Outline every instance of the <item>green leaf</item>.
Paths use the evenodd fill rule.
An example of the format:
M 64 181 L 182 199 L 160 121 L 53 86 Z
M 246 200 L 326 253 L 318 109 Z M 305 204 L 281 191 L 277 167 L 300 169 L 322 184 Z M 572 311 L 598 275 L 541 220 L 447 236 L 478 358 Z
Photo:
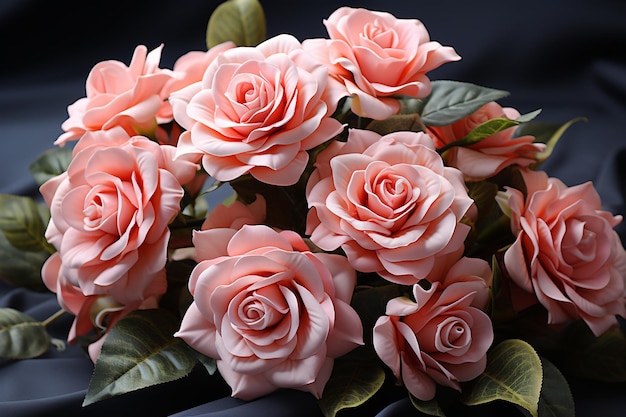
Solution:
M 266 25 L 264 12 L 260 3 L 256 0 L 227 0 L 216 8 L 210 17 L 207 29 L 206 41 L 209 49 L 219 44 L 230 40 L 239 46 L 255 46 L 265 40 L 266 36 Z
M 89 385 L 83 406 L 111 397 L 158 384 L 172 381 L 186 376 L 197 363 L 195 352 L 180 339 L 173 336 L 179 324 L 175 316 L 161 309 L 134 311 L 119 321 L 111 330 L 104 341 L 100 355 L 96 362 L 93 375 Z
M 463 138 L 453 142 L 449 143 L 438 149 L 438 152 L 442 153 L 451 148 L 457 146 L 469 146 L 477 143 L 501 131 L 511 127 L 519 125 L 521 123 L 505 118 L 495 118 L 485 122 L 476 127 Z
M 46 260 L 55 250 L 53 246 L 48 243 L 45 237 L 45 230 L 49 215 L 49 210 L 30 197 L 0 194 L 0 276 L 3 280 L 16 286 L 28 288 L 37 291 L 42 291 L 46 289 L 41 280 L 41 267 Z
M 473 381 L 469 389 L 464 390 L 462 400 L 467 405 L 478 405 L 500 400 L 506 401 L 520 406 L 526 410 L 534 417 L 538 417 L 538 407 L 543 375 L 541 361 L 535 350 L 527 343 L 518 339 L 508 339 L 495 346 L 492 351 L 488 353 L 488 359 L 487 366 L 483 374 Z
M 409 393 L 409 397 L 412 405 L 419 411 L 430 416 L 445 417 L 445 413 L 441 408 L 438 401 L 435 399 L 428 401 L 422 401 L 410 394 Z
M 444 80 L 431 81 L 432 91 L 430 95 L 422 100 L 422 102 L 416 109 L 422 107 L 421 112 L 422 120 L 426 126 L 442 126 L 450 124 L 462 118 L 471 114 L 487 103 L 501 99 L 509 95 L 507 91 L 493 89 L 463 82 Z
M 325 417 L 334 417 L 342 409 L 355 407 L 361 405 L 374 395 L 382 386 L 385 378 L 384 370 L 374 361 L 360 361 L 336 360 L 334 364 L 333 370 L 330 378 L 326 385 L 319 403 L 321 409 Z
M 22 251 L 14 247 L 6 238 L 3 233 L 0 233 L 0 279 L 16 287 L 20 287 L 39 292 L 48 291 L 41 278 L 41 269 L 44 263 L 50 255 L 47 251 L 31 252 Z
M 540 110 L 538 110 L 521 116 L 517 119 L 513 120 L 505 118 L 494 118 L 482 123 L 477 126 L 464 137 L 461 139 L 448 144 L 437 150 L 441 153 L 454 146 L 469 146 L 477 143 L 502 131 L 529 121 L 535 118 L 540 112 Z
M 463 146 L 471 145 L 477 143 L 502 131 L 511 127 L 519 125 L 520 123 L 516 121 L 504 118 L 494 118 L 483 123 L 476 127 L 463 138 L 459 141 L 458 145 Z
M 575 118 L 563 124 L 558 124 L 538 122 L 531 122 L 522 124 L 518 129 L 516 133 L 516 136 L 530 135 L 535 137 L 535 141 L 543 143 L 547 145 L 544 151 L 536 155 L 536 162 L 530 167 L 536 169 L 547 159 L 549 158 L 558 142 L 567 129 L 576 122 L 581 121 L 585 121 L 588 119 L 581 117 L 578 118 Z
M 566 380 L 556 366 L 542 356 L 541 360 L 543 368 L 543 382 L 540 397 L 538 410 L 541 417 L 569 417 L 575 415 L 575 406 L 573 397 L 568 384 Z
M 41 214 L 42 212 L 37 202 L 32 198 L 23 196 L 0 194 L 0 229 L 4 234 L 7 240 L 16 248 L 23 251 L 30 251 L 34 252 L 46 250 L 50 253 L 54 253 L 54 248 L 48 243 L 45 237 L 46 224 Z
M 0 308 L 0 357 L 11 359 L 22 359 L 38 357 L 47 351 L 50 346 L 50 338 L 43 323 L 39 322 L 30 316 L 12 308 Z
M 537 117 L 541 112 L 541 109 L 539 109 L 534 111 L 520 116 L 516 119 L 515 120 L 520 123 L 527 123 L 531 121 Z
M 66 171 L 72 159 L 72 147 L 57 147 L 49 150 L 44 153 L 28 167 L 37 184 L 40 186 L 48 180 L 61 174 Z

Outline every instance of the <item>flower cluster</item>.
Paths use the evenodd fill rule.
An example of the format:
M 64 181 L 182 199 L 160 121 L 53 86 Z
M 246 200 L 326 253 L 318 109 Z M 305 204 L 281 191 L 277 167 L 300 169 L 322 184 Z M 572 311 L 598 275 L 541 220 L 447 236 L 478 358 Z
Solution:
M 228 38 L 180 57 L 171 70 L 159 67 L 162 45 L 149 52 L 144 45 L 137 46 L 129 66 L 117 61 L 103 61 L 94 66 L 87 79 L 85 96 L 68 107 L 69 116 L 55 145 L 72 151 L 67 166 L 41 184 L 41 193 L 51 213 L 44 238 L 52 247 L 40 273 L 47 288 L 56 294 L 61 308 L 76 317 L 67 340 L 84 344 L 96 366 L 95 380 L 116 345 L 140 313 L 166 310 L 176 318 L 176 327 L 164 337 L 186 347 L 178 354 L 202 358 L 202 363 L 213 363 L 236 397 L 250 400 L 282 388 L 300 389 L 324 400 L 326 390 L 337 389 L 338 363 L 377 370 L 377 379 L 387 369 L 423 411 L 444 386 L 468 395 L 468 404 L 484 401 L 478 382 L 491 363 L 490 354 L 504 341 L 520 341 L 508 354 L 543 355 L 540 342 L 523 329 L 528 316 L 548 334 L 558 335 L 572 323 L 581 322 L 598 338 L 616 331 L 619 316 L 625 317 L 626 253 L 614 228 L 622 219 L 604 210 L 592 183 L 568 187 L 539 168 L 564 129 L 551 131 L 543 143 L 529 127 L 538 112 L 524 115 L 497 102 L 508 93 L 462 82 L 429 80 L 428 72 L 461 58 L 452 47 L 433 41 L 423 24 L 417 19 L 399 19 L 388 13 L 342 6 L 324 21 L 329 38 L 302 41 L 286 33 L 248 45 Z M 220 187 L 231 187 L 234 196 L 207 210 L 205 196 Z M 378 389 L 354 389 L 366 399 Z M 339 406 L 324 404 L 324 411 L 332 416 Z

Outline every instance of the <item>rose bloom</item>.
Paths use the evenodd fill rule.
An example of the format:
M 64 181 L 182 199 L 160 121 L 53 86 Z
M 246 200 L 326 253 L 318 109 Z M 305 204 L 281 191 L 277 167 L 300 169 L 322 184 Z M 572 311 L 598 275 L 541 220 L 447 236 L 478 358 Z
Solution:
M 163 89 L 166 94 L 170 94 L 201 80 L 210 63 L 223 51 L 236 47 L 235 43 L 228 41 L 217 45 L 206 51 L 190 51 L 178 58 L 173 65 L 174 77 L 167 81 Z M 172 109 L 168 102 L 160 110 L 158 116 L 164 121 L 173 119 Z
M 107 295 L 122 305 L 132 305 L 165 292 L 166 280 L 164 269 L 170 232 L 167 224 L 179 213 L 183 190 L 181 185 L 191 180 L 198 169 L 197 165 L 184 159 L 174 161 L 175 147 L 159 145 L 145 137 L 135 136 L 118 146 L 94 145 L 85 147 L 75 154 L 66 172 L 49 180 L 39 190 L 50 208 L 51 216 L 45 235 L 47 239 L 57 250 L 47 261 L 42 272 L 44 283 L 54 292 L 59 284 L 76 287 L 85 295 Z
M 166 121 L 156 117 L 162 106 L 170 106 L 164 101 L 167 95 L 163 88 L 174 75 L 172 71 L 159 68 L 162 45 L 148 53 L 146 46 L 138 45 L 135 50 L 129 66 L 113 59 L 97 63 L 89 73 L 86 83 L 86 97 L 79 99 L 68 107 L 69 118 L 61 124 L 64 132 L 54 143 L 62 146 L 69 141 L 78 140 L 86 131 L 107 130 L 115 126 L 121 126 L 130 136 L 154 132 L 157 124 Z
M 72 155 L 74 156 L 83 149 L 88 147 L 95 146 L 107 147 L 105 146 L 118 147 L 124 145 L 131 137 L 120 126 L 116 126 L 108 130 L 95 131 L 86 132 L 77 142 L 72 150 Z M 174 156 L 169 155 L 170 152 L 175 151 L 174 144 L 168 142 L 169 139 L 162 142 L 157 136 L 156 141 L 162 145 L 172 145 L 162 148 L 167 156 L 162 162 L 164 163 L 164 168 L 175 173 L 174 175 L 178 177 L 182 175 L 186 179 L 188 174 L 188 170 L 191 170 L 190 162 L 198 163 L 197 158 L 186 157 L 181 161 L 174 161 Z M 199 165 L 196 165 L 197 171 L 193 179 L 184 183 L 185 189 L 190 198 L 198 197 L 206 183 L 207 177 L 206 173 L 199 169 Z M 181 170 L 186 172 L 179 172 Z
M 264 225 L 245 225 L 240 229 L 222 228 L 196 232 L 194 238 L 198 263 L 190 276 L 189 287 L 194 299 L 183 318 L 180 330 L 175 334 L 199 352 L 216 359 L 219 372 L 232 389 L 232 396 L 247 400 L 257 398 L 280 388 L 291 388 L 308 392 L 319 398 L 332 371 L 334 359 L 345 354 L 362 343 L 362 327 L 358 314 L 349 306 L 356 280 L 355 272 L 341 255 L 310 252 L 304 241 L 297 233 L 290 231 L 278 232 Z
M 429 289 L 424 289 L 418 284 L 413 286 L 414 301 L 404 297 L 394 298 L 387 303 L 386 316 L 379 317 L 373 329 L 373 342 L 376 353 L 412 395 L 425 402 L 434 398 L 437 385 L 448 386 L 461 392 L 460 382 L 472 380 L 482 374 L 486 366 L 486 354 L 494 339 L 491 321 L 488 315 L 478 308 L 472 305 L 477 289 L 477 281 L 453 281 L 444 286 L 435 281 Z
M 509 276 L 522 290 L 535 295 L 537 300 L 547 309 L 549 324 L 558 324 L 581 318 L 586 322 L 596 336 L 617 325 L 616 315 L 625 316 L 624 295 L 624 280 L 626 276 L 626 253 L 614 228 L 623 218 L 602 210 L 600 198 L 591 182 L 569 187 L 556 178 L 549 178 L 546 173 L 530 171 L 525 176 L 528 196 L 524 200 L 524 195 L 516 189 L 508 188 L 498 198 L 500 205 L 511 217 L 511 228 L 517 239 L 504 254 L 504 266 Z
M 412 285 L 428 275 L 435 265 L 435 258 L 461 250 L 470 227 L 460 222 L 473 203 L 467 192 L 461 172 L 454 168 L 446 167 L 434 148 L 431 138 L 421 132 L 396 132 L 383 136 L 371 131 L 350 130 L 347 142 L 334 142 L 319 155 L 313 172 L 307 184 L 306 196 L 310 209 L 307 217 L 306 232 L 313 243 L 328 252 L 341 247 L 356 270 L 364 272 L 376 272 L 388 280 L 399 284 Z
M 324 23 L 331 39 L 308 39 L 303 42 L 304 47 L 328 65 L 331 75 L 341 81 L 345 89 L 345 95 L 352 96 L 352 110 L 356 115 L 376 119 L 384 119 L 400 111 L 400 106 L 394 95 L 407 95 L 418 98 L 427 97 L 431 91 L 430 79 L 425 74 L 447 62 L 459 60 L 459 55 L 450 47 L 444 47 L 440 43 L 432 41 L 423 23 L 415 19 L 399 19 L 388 13 L 348 7 L 342 7 L 333 12 Z
M 223 52 L 209 65 L 201 82 L 193 84 L 171 95 L 170 100 L 173 107 L 175 120 L 187 130 L 179 137 L 178 154 L 202 154 L 202 165 L 210 175 L 220 181 L 229 181 L 248 173 L 262 182 L 275 185 L 291 185 L 297 182 L 308 161 L 308 150 L 330 139 L 343 130 L 342 124 L 331 117 L 342 94 L 340 86 L 329 78 L 327 68 L 304 51 L 301 44 L 291 35 L 279 35 L 253 47 L 238 47 Z
M 447 165 L 455 167 L 462 171 L 468 180 L 480 180 L 491 177 L 506 167 L 515 164 L 526 167 L 535 162 L 537 154 L 545 149 L 546 145 L 542 143 L 534 143 L 534 137 L 530 136 L 514 137 L 516 127 L 514 126 L 496 133 L 474 144 L 467 146 L 455 146 L 447 150 L 444 155 Z M 514 120 L 520 117 L 520 113 L 516 109 L 508 107 L 503 108 L 495 102 L 490 102 L 471 114 L 458 121 L 446 126 L 428 126 L 427 131 L 435 141 L 436 148 L 440 148 L 463 138 L 481 124 L 493 119 L 502 118 Z

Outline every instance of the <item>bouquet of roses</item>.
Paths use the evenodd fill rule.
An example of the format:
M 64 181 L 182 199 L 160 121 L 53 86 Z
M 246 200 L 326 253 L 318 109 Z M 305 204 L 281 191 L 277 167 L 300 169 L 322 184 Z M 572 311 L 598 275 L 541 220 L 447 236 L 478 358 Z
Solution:
M 428 79 L 428 71 L 461 58 L 453 48 L 434 42 L 419 19 L 399 19 L 388 13 L 348 7 L 339 8 L 324 21 L 329 38 L 299 41 L 288 33 L 266 39 L 263 10 L 256 0 L 229 0 L 216 9 L 207 26 L 207 51 L 192 51 L 180 57 L 171 70 L 159 67 L 162 45 L 152 51 L 137 45 L 130 64 L 106 60 L 94 66 L 86 81 L 86 96 L 71 104 L 55 148 L 30 165 L 44 201 L 4 194 L 0 199 L 2 277 L 17 285 L 55 292 L 62 312 L 76 316 L 67 341 L 83 345 L 96 367 L 83 405 L 183 377 L 199 364 L 222 377 L 237 398 L 251 400 L 285 387 L 314 394 L 327 417 L 364 403 L 386 384 L 407 392 L 418 411 L 443 416 L 453 402 L 469 406 L 505 400 L 533 415 L 571 416 L 574 406 L 565 376 L 626 381 L 626 342 L 617 318 L 625 316 L 626 253 L 614 228 L 622 219 L 604 210 L 592 183 L 568 187 L 539 168 L 564 132 L 577 118 L 560 125 L 536 122 L 539 111 L 524 115 L 498 103 L 508 92 L 462 82 Z M 45 325 L 9 308 L 0 310 L 0 356 L 14 359 L 35 357 L 64 342 L 49 338 Z M 216 190 L 226 190 L 231 196 L 211 207 Z

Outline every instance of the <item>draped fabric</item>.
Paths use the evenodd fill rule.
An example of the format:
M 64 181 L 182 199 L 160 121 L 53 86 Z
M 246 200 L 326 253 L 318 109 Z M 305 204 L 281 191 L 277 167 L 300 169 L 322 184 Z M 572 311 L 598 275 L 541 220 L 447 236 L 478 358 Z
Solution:
M 456 79 L 512 92 L 501 104 L 517 108 L 522 114 L 542 108 L 541 121 L 561 123 L 580 116 L 587 120 L 575 123 L 565 134 L 543 168 L 569 185 L 593 180 L 607 210 L 617 214 L 626 214 L 626 138 L 621 124 L 626 118 L 626 5 L 622 0 L 607 0 L 498 2 L 489 0 L 412 2 L 399 0 L 347 2 L 324 0 L 309 2 L 272 0 L 262 1 L 266 14 L 269 36 L 287 31 L 300 39 L 327 36 L 322 21 L 343 4 L 387 11 L 400 17 L 421 19 L 433 39 L 455 48 L 463 60 L 448 64 L 431 73 L 431 79 Z M 37 196 L 37 190 L 27 166 L 59 136 L 61 123 L 67 118 L 66 106 L 85 94 L 84 83 L 90 68 L 100 60 L 115 59 L 128 63 L 136 44 L 144 44 L 150 49 L 164 43 L 162 66 L 170 68 L 174 60 L 187 51 L 203 49 L 207 19 L 220 1 L 111 0 L 97 4 L 74 0 L 4 0 L 0 6 L 0 38 L 3 42 L 0 72 L 0 133 L 3 149 L 0 153 L 0 193 Z M 249 403 L 231 398 L 226 384 L 217 377 L 196 368 L 189 376 L 172 383 L 141 390 L 86 407 L 81 406 L 93 370 L 92 363 L 77 345 L 62 351 L 51 351 L 39 358 L 17 361 L 0 360 L 0 416 L 98 416 L 103 415 L 208 416 L 321 416 L 316 400 L 309 394 L 283 390 Z M 577 416 L 622 416 L 626 409 L 625 384 L 600 384 L 574 380 L 570 382 L 575 399 Z M 0 281 L 0 307 L 16 308 L 41 321 L 60 309 L 53 294 L 16 289 Z M 365 408 L 347 412 L 343 415 L 406 416 L 412 407 L 405 397 L 384 390 Z M 49 329 L 56 338 L 65 339 L 73 317 L 66 315 Z M 626 223 L 616 228 L 626 243 Z M 506 415 L 515 415 L 515 410 L 507 407 Z

